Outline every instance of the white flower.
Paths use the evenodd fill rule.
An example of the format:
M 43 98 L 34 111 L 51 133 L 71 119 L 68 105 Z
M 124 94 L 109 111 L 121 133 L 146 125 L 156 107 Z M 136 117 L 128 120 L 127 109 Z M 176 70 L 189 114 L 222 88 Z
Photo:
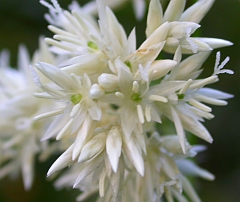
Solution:
M 48 102 L 38 99 L 33 96 L 33 92 L 37 89 L 28 68 L 30 64 L 30 60 L 26 49 L 24 46 L 20 46 L 19 50 L 18 65 L 18 71 L 9 67 L 8 57 L 2 51 L 0 60 L 2 65 L 0 69 L 1 76 L 0 81 L 0 95 L 1 99 L 0 104 L 0 125 L 1 159 L 0 178 L 9 175 L 15 175 L 21 171 L 25 189 L 27 190 L 31 188 L 34 176 L 34 170 L 35 156 L 41 151 L 44 146 L 40 141 L 40 137 L 48 123 L 47 122 L 37 123 L 33 122 L 33 117 L 40 113 L 51 106 Z M 44 49 L 38 50 L 43 53 Z
M 35 116 L 35 120 L 51 117 L 55 117 L 42 139 L 46 139 L 54 137 L 60 142 L 62 153 L 49 169 L 48 176 L 70 165 L 70 171 L 56 183 L 60 186 L 72 186 L 81 190 L 84 194 L 78 198 L 83 200 L 94 192 L 99 191 L 99 201 L 159 201 L 164 194 L 167 201 L 171 202 L 175 199 L 181 201 L 201 201 L 184 174 L 198 175 L 208 179 L 214 179 L 211 174 L 185 159 L 195 155 L 199 150 L 191 147 L 186 139 L 185 130 L 211 143 L 212 137 L 201 122 L 205 119 L 213 119 L 212 109 L 207 104 L 226 105 L 225 99 L 233 97 L 229 94 L 204 87 L 216 82 L 220 73 L 234 73 L 223 68 L 229 59 L 225 59 L 219 66 L 220 56 L 218 52 L 213 74 L 206 78 L 198 79 L 202 65 L 209 55 L 211 49 L 232 44 L 228 41 L 208 38 L 195 38 L 190 36 L 200 27 L 198 23 L 210 8 L 213 1 L 200 0 L 184 11 L 186 0 L 172 0 L 163 15 L 161 3 L 157 0 L 150 1 L 146 33 L 147 38 L 137 49 L 135 28 L 128 36 L 112 11 L 102 0 L 97 1 L 98 21 L 75 4 L 71 4 L 71 12 L 61 9 L 56 0 L 52 0 L 53 5 L 40 1 L 51 10 L 47 17 L 50 24 L 49 29 L 55 33 L 53 39 L 49 38 L 45 39 L 55 54 L 62 59 L 58 64 L 52 64 L 50 57 L 47 62 L 37 61 L 36 69 L 31 68 L 35 83 L 39 86 L 39 92 L 33 93 L 37 97 L 47 99 L 55 103 L 56 107 L 54 110 Z M 160 123 L 163 115 L 172 121 L 178 135 L 163 137 L 158 134 L 156 124 Z M 162 50 L 174 53 L 173 59 L 160 59 Z M 182 53 L 193 54 L 182 60 Z M 187 165 L 193 168 L 193 173 L 186 170 Z M 164 122 L 159 127 L 166 127 Z M 182 191 L 186 193 L 186 197 L 182 195 Z M 58 145 L 53 144 L 53 148 Z
M 223 100 L 233 97 L 232 95 L 215 90 L 204 87 L 205 86 L 213 83 L 218 81 L 218 73 L 234 73 L 230 70 L 225 70 L 221 68 L 226 64 L 226 60 L 218 67 L 219 60 L 220 54 L 217 54 L 216 64 L 214 68 L 214 72 L 212 76 L 204 79 L 196 79 L 201 72 L 200 68 L 202 64 L 205 60 L 209 54 L 207 53 L 199 53 L 189 57 L 183 61 L 177 66 L 173 70 L 167 78 L 166 76 L 166 81 L 163 80 L 160 86 L 172 82 L 174 83 L 177 82 L 185 81 L 182 87 L 171 94 L 168 95 L 169 102 L 165 104 L 163 103 L 157 105 L 160 111 L 174 122 L 177 133 L 179 136 L 180 141 L 184 154 L 186 151 L 186 140 L 184 129 L 189 131 L 199 137 L 211 143 L 213 140 L 207 129 L 203 126 L 201 122 L 204 121 L 204 118 L 208 119 L 212 119 L 214 117 L 211 113 L 212 109 L 208 106 L 202 103 L 222 106 L 227 104 L 227 102 Z M 179 49 L 178 49 L 175 56 L 175 60 L 179 60 L 180 55 L 179 54 Z M 173 81 L 177 79 L 180 81 Z
M 97 14 L 97 4 L 95 0 L 93 0 L 89 2 L 81 7 L 80 6 L 76 1 L 73 1 L 71 5 L 68 7 L 72 10 L 78 10 L 82 12 L 94 14 Z M 138 20 L 141 20 L 144 16 L 146 8 L 146 4 L 145 0 L 132 0 L 133 7 L 135 15 Z M 118 9 L 123 6 L 129 1 L 127 0 L 105 0 L 104 3 L 112 9 Z
M 159 0 L 150 0 L 149 10 L 148 14 L 147 21 L 146 35 L 149 37 L 153 32 L 155 30 L 166 21 L 170 22 L 171 25 L 164 49 L 164 50 L 173 54 L 180 44 L 180 46 L 183 53 L 196 53 L 202 51 L 208 51 L 217 48 L 232 45 L 232 43 L 228 41 L 220 39 L 213 38 L 209 38 L 191 37 L 191 35 L 200 25 L 198 24 L 211 7 L 215 0 L 199 0 L 194 4 L 184 11 L 186 0 L 171 0 L 166 10 L 163 15 L 162 7 Z

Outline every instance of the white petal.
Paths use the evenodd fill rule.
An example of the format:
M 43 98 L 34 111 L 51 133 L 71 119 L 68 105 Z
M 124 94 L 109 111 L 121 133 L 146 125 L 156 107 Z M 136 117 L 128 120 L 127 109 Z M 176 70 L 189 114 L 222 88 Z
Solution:
M 147 49 L 151 46 L 158 43 L 165 41 L 166 38 L 170 27 L 170 24 L 167 22 L 166 22 L 160 26 L 145 40 L 139 48 L 140 49 Z
M 151 72 L 150 77 L 151 80 L 155 80 L 163 77 L 164 76 L 172 69 L 177 65 L 177 62 L 172 60 L 167 60 L 168 59 L 164 60 L 156 60 L 151 64 L 150 69 L 149 71 Z
M 69 121 L 69 112 L 71 112 L 67 109 L 65 109 L 65 112 L 61 115 L 56 116 L 54 120 L 53 120 L 51 124 L 48 128 L 46 132 L 42 138 L 41 140 L 43 141 L 48 139 L 52 137 L 63 128 L 65 124 Z
M 57 67 L 54 66 L 50 64 L 41 62 L 36 65 L 37 69 L 40 71 L 47 77 L 58 85 L 64 89 L 69 90 L 77 89 L 78 87 L 71 77 L 67 74 L 61 70 Z
M 114 35 L 117 39 L 121 45 L 122 46 L 124 47 L 126 45 L 127 41 L 126 33 L 125 32 L 121 24 L 118 23 L 120 22 L 118 22 L 116 17 L 112 11 L 107 7 L 106 8 L 106 15 L 108 22 L 108 28 L 111 33 L 114 34 Z
M 186 137 L 181 121 L 178 115 L 176 110 L 172 107 L 171 108 L 171 112 L 173 121 L 178 135 L 182 149 L 184 154 L 187 152 L 186 143 Z
M 110 163 L 114 172 L 116 173 L 118 168 L 118 166 L 119 158 L 121 154 L 122 144 L 122 140 L 119 129 L 117 127 L 113 127 L 109 132 L 107 138 L 106 145 L 106 149 Z
M 86 116 L 86 117 L 78 133 L 74 143 L 72 156 L 72 160 L 76 160 L 79 156 L 83 147 L 88 140 L 92 137 L 92 133 L 94 129 L 94 123 L 91 119 L 90 117 Z
M 208 97 L 211 97 L 217 99 L 228 99 L 233 97 L 233 95 L 217 90 L 209 88 L 202 88 L 198 90 L 199 93 Z
M 148 14 L 147 18 L 147 22 L 146 35 L 148 37 L 163 23 L 163 13 L 161 5 L 159 0 L 151 0 L 149 6 Z
M 141 176 L 144 176 L 144 163 L 141 150 L 137 144 L 137 142 L 133 136 L 133 135 L 128 139 L 127 139 L 124 137 L 123 136 L 124 144 L 123 148 L 126 153 L 132 162 L 134 166 L 138 172 Z
M 185 6 L 186 0 L 171 0 L 164 14 L 164 22 L 169 21 L 178 21 L 183 11 Z
M 73 73 L 77 75 L 82 75 L 85 73 L 89 75 L 93 74 L 100 73 L 107 67 L 107 62 L 100 59 L 102 55 L 100 54 L 92 54 L 90 55 L 83 55 L 79 56 L 73 61 L 69 61 L 69 65 L 67 64 L 62 68 L 61 69 L 66 72 L 70 74 Z
M 47 176 L 49 176 L 55 172 L 56 172 L 68 166 L 73 163 L 72 160 L 72 155 L 73 145 L 71 145 L 58 159 L 54 162 L 48 171 Z
M 133 0 L 134 7 L 132 8 L 134 8 L 134 12 L 136 16 L 137 19 L 140 20 L 143 18 L 145 12 L 146 4 L 144 0 Z
M 77 178 L 73 186 L 74 189 L 83 179 L 84 179 L 94 171 L 102 162 L 104 160 L 103 155 L 100 155 L 96 156 L 93 160 L 89 162 L 81 172 Z
M 186 175 L 197 176 L 202 177 L 204 179 L 209 180 L 213 180 L 215 179 L 214 175 L 207 171 L 208 170 L 203 169 L 198 166 L 193 162 L 189 160 L 185 159 L 181 159 L 183 160 L 179 160 L 178 159 L 177 164 L 182 173 Z
M 90 105 L 88 109 L 89 114 L 93 121 L 94 120 L 100 121 L 102 116 L 102 112 L 100 107 L 99 107 L 98 103 L 95 102 L 91 100 L 88 100 L 88 104 Z
M 233 43 L 229 41 L 221 39 L 216 38 L 212 38 L 198 37 L 193 37 L 193 39 L 201 41 L 209 45 L 210 47 L 214 49 L 222 47 L 230 46 L 234 44 Z
M 138 121 L 138 117 L 136 107 L 137 106 L 127 105 L 122 107 L 120 114 L 121 112 L 121 121 L 122 129 L 124 134 L 128 139 L 131 136 L 132 132 L 136 126 L 136 125 Z
M 197 120 L 191 117 L 184 114 L 180 114 L 181 120 L 183 125 L 185 129 L 202 139 L 203 139 L 211 144 L 213 140 L 207 129 Z
M 88 160 L 94 156 L 98 154 L 103 150 L 105 149 L 106 139 L 106 135 L 105 133 L 101 133 L 95 136 L 89 141 L 84 145 L 81 151 L 81 153 L 78 159 L 78 162 L 83 162 Z
M 199 0 L 185 11 L 182 15 L 180 19 L 180 21 L 187 21 L 199 23 L 206 14 L 210 9 L 215 0 Z
M 189 74 L 200 69 L 202 65 L 208 57 L 209 56 L 211 52 L 210 51 L 208 52 L 201 52 L 193 55 L 182 61 L 180 64 L 179 70 L 176 79 L 181 79 L 179 80 L 186 78 L 184 77 L 189 75 L 187 74 Z
M 201 201 L 193 187 L 186 177 L 182 176 L 181 175 L 181 179 L 184 191 L 188 197 L 189 197 L 191 201 L 197 202 L 201 202 Z

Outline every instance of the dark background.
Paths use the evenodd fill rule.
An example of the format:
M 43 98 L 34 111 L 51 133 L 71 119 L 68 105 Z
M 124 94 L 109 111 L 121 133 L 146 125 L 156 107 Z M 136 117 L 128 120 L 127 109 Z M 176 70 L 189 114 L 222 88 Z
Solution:
M 240 198 L 240 151 L 239 147 L 240 143 L 240 135 L 239 126 L 240 110 L 239 106 L 240 96 L 240 74 L 239 70 L 240 66 L 240 0 L 216 0 L 211 10 L 202 21 L 200 30 L 201 36 L 220 38 L 231 41 L 235 44 L 230 47 L 214 50 L 209 58 L 204 65 L 205 69 L 203 74 L 208 75 L 212 74 L 214 65 L 216 52 L 221 49 L 222 61 L 226 56 L 230 56 L 230 61 L 226 66 L 226 68 L 234 70 L 235 75 L 220 75 L 220 81 L 210 87 L 212 87 L 235 95 L 235 98 L 230 100 L 228 105 L 224 107 L 213 107 L 214 119 L 210 121 L 206 121 L 205 126 L 208 128 L 214 139 L 214 143 L 211 145 L 199 140 L 199 143 L 208 145 L 208 150 L 199 155 L 199 164 L 216 175 L 216 180 L 212 182 L 199 180 L 197 187 L 203 202 L 238 202 Z M 31 54 L 38 46 L 38 35 L 53 36 L 47 29 L 47 23 L 44 19 L 43 14 L 48 10 L 40 5 L 38 0 L 0 0 L 0 50 L 6 48 L 10 50 L 12 66 L 16 66 L 17 53 L 19 44 L 24 43 L 28 48 Z M 34 183 L 32 188 L 29 192 L 24 191 L 21 178 L 13 180 L 6 178 L 0 181 L 0 201 L 7 202 L 27 202 L 74 201 L 78 192 L 65 190 L 55 191 L 51 182 L 46 181 L 46 174 L 48 169 L 56 157 L 54 157 L 43 164 L 36 163 L 36 170 Z M 137 27 L 137 34 L 139 37 L 139 44 L 144 38 L 145 21 L 141 22 L 129 21 L 134 18 L 131 7 L 131 3 L 124 12 L 117 11 L 117 16 L 128 32 L 135 26 Z M 63 8 L 72 1 L 66 0 L 58 0 Z M 194 1 L 188 0 L 189 4 Z M 87 1 L 78 1 L 82 3 Z

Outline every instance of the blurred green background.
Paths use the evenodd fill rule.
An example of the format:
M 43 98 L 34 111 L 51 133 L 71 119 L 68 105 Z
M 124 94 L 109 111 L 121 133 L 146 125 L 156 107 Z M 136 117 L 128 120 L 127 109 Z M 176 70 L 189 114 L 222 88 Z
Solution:
M 229 100 L 229 104 L 225 107 L 213 107 L 215 118 L 210 121 L 206 121 L 205 126 L 208 128 L 214 139 L 214 143 L 211 145 L 199 140 L 199 143 L 207 145 L 208 150 L 198 155 L 198 160 L 200 165 L 215 174 L 216 180 L 212 182 L 201 180 L 198 181 L 197 187 L 203 202 L 240 202 L 240 133 L 239 129 L 240 123 L 240 70 L 240 39 L 239 35 L 240 31 L 240 0 L 217 0 L 212 8 L 201 23 L 201 36 L 209 37 L 222 38 L 233 42 L 234 46 L 215 50 L 204 65 L 205 69 L 203 74 L 208 75 L 212 73 L 214 65 L 216 52 L 220 50 L 223 61 L 226 56 L 230 56 L 230 61 L 226 66 L 226 68 L 234 70 L 235 75 L 220 75 L 220 81 L 211 87 L 236 95 L 234 99 Z M 24 43 L 28 48 L 31 54 L 38 46 L 38 35 L 53 36 L 47 29 L 47 24 L 43 16 L 47 9 L 40 5 L 38 0 L 0 0 L 0 50 L 6 48 L 10 50 L 12 67 L 16 65 L 17 53 L 19 44 Z M 56 157 L 54 157 L 43 164 L 36 163 L 36 170 L 34 183 L 32 188 L 29 192 L 24 191 L 21 178 L 20 177 L 14 180 L 7 178 L 0 181 L 0 202 L 45 202 L 56 201 L 61 202 L 66 201 L 70 202 L 75 201 L 78 191 L 59 190 L 59 191 L 54 190 L 52 183 L 47 181 L 46 174 L 48 169 Z M 138 34 L 140 43 L 144 38 L 145 21 L 139 22 L 129 20 L 134 18 L 130 3 L 125 12 L 117 11 L 117 16 L 128 32 L 136 25 Z M 58 0 L 64 9 L 71 2 L 70 0 Z M 87 2 L 79 0 L 81 4 Z M 188 0 L 189 4 L 194 1 Z

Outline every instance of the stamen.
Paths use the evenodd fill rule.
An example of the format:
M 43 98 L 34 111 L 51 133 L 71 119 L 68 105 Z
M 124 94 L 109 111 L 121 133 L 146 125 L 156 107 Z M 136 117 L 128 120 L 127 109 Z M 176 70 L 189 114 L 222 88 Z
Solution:
M 215 65 L 214 68 L 214 72 L 216 72 L 218 68 L 218 66 L 220 62 L 220 51 L 218 51 L 216 55 Z
M 213 76 L 212 76 L 202 80 L 200 80 L 194 83 L 189 86 L 189 89 L 193 90 L 194 89 L 202 88 L 204 86 L 212 83 L 216 81 L 217 81 L 218 77 L 215 75 Z
M 43 92 L 44 93 L 33 93 L 34 96 L 38 98 L 50 99 L 54 99 L 55 98 L 47 93 Z
M 204 102 L 209 104 L 222 106 L 227 105 L 227 101 L 223 100 L 219 100 L 215 98 L 208 97 L 200 94 L 197 94 L 193 97 L 199 101 Z
M 190 104 L 195 107 L 199 109 L 207 112 L 211 112 L 213 110 L 211 108 L 207 106 L 196 100 L 192 99 L 189 100 L 189 104 Z
M 181 90 L 180 89 L 179 94 L 185 94 L 187 90 L 192 82 L 192 79 L 189 79 L 185 84 Z
M 104 169 L 101 174 L 100 176 L 99 183 L 99 195 L 100 197 L 104 197 L 105 193 L 105 183 L 106 175 L 107 173 L 105 169 Z
M 77 40 L 77 36 L 65 31 L 58 28 L 52 25 L 49 25 L 48 28 L 49 30 L 57 34 L 70 37 L 72 38 L 76 38 Z
M 56 90 L 46 85 L 42 85 L 41 87 L 42 89 L 50 94 L 52 93 L 53 94 L 61 97 L 65 97 L 65 93 L 62 92 L 58 90 Z
M 64 45 L 64 44 L 49 38 L 46 38 L 44 39 L 46 43 L 50 45 L 55 46 L 68 51 L 73 52 L 75 51 L 75 48 L 72 48 L 72 47 L 68 45 Z
M 141 105 L 137 105 L 137 110 L 139 122 L 142 124 L 144 124 L 144 118 L 143 111 Z
M 132 85 L 132 91 L 135 93 L 137 93 L 139 89 L 139 85 L 137 81 L 134 81 Z
M 78 104 L 74 105 L 70 114 L 70 117 L 74 117 L 78 111 L 81 105 L 80 104 L 79 102 Z
M 35 121 L 43 119 L 54 116 L 61 114 L 64 112 L 64 108 L 59 108 L 61 109 L 58 109 L 45 113 L 35 116 L 33 119 Z
M 199 108 L 192 107 L 191 109 L 195 114 L 199 116 L 210 120 L 210 119 L 214 118 L 214 115 L 208 112 L 197 109 Z
M 152 101 L 157 101 L 165 103 L 169 102 L 168 101 L 168 99 L 166 97 L 157 95 L 150 95 L 148 99 Z
M 54 35 L 53 38 L 60 41 L 64 41 L 74 44 L 81 46 L 83 45 L 81 41 L 77 39 L 71 38 L 73 37 L 58 35 Z
M 86 35 L 85 31 L 82 26 L 81 26 L 77 20 L 70 12 L 65 10 L 64 13 L 65 17 L 68 19 L 72 26 L 72 27 L 76 33 L 80 33 L 81 37 L 82 36 Z
M 121 98 L 121 99 L 125 97 L 124 94 L 120 93 L 121 92 L 116 92 L 115 95 L 116 97 Z
M 145 107 L 145 115 L 147 122 L 150 122 L 151 120 L 151 106 L 149 105 Z

